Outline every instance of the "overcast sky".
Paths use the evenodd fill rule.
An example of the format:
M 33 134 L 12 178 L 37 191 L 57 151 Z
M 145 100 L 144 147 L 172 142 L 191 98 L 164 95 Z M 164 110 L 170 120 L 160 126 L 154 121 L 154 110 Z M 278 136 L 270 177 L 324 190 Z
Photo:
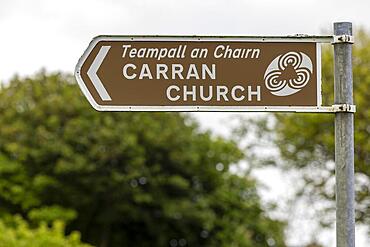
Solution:
M 353 0 L 349 1 L 339 0 L 309 0 L 305 1 L 291 0 L 188 0 L 181 1 L 175 0 L 67 0 L 60 1 L 48 0 L 0 0 L 0 36 L 1 40 L 0 53 L 0 81 L 8 80 L 15 72 L 24 75 L 31 74 L 43 67 L 49 70 L 60 70 L 72 72 L 77 61 L 92 38 L 97 35 L 104 34 L 206 34 L 273 35 L 284 35 L 300 33 L 311 34 L 320 34 L 325 30 L 329 35 L 334 21 L 352 21 L 356 27 L 363 26 L 369 29 L 370 23 L 370 0 Z
M 308 0 L 304 1 L 294 0 L 200 0 L 84 0 L 65 0 L 61 1 L 47 0 L 0 0 L 0 81 L 7 81 L 16 73 L 23 76 L 30 75 L 43 68 L 51 71 L 60 70 L 72 73 L 79 58 L 94 36 L 105 34 L 117 35 L 146 34 L 161 35 L 159 34 L 196 35 L 212 34 L 219 35 L 279 35 L 306 34 L 331 34 L 332 23 L 336 21 L 349 21 L 353 22 L 355 29 L 361 26 L 370 31 L 370 0 Z M 210 128 L 215 132 L 221 134 L 227 134 L 228 130 L 227 125 L 222 122 L 228 115 L 222 114 L 200 113 L 195 116 L 200 120 L 204 128 Z M 332 233 L 326 241 L 330 246 L 334 246 L 334 236 Z M 284 194 L 284 183 L 279 186 L 275 186 L 275 192 L 280 188 L 280 194 Z M 365 246 L 364 233 L 356 246 Z M 274 171 L 268 171 L 263 175 L 280 176 Z M 299 238 L 295 237 L 294 243 L 299 243 Z

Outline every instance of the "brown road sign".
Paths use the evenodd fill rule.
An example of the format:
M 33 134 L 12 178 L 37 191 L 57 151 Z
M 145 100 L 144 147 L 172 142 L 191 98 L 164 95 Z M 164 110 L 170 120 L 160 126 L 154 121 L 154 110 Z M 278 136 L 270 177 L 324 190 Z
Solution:
M 80 87 L 92 106 L 98 111 L 307 111 L 319 111 L 321 106 L 320 49 L 320 44 L 313 39 L 276 38 L 216 37 L 153 37 L 99 36 L 92 41 L 76 66 L 75 74 Z

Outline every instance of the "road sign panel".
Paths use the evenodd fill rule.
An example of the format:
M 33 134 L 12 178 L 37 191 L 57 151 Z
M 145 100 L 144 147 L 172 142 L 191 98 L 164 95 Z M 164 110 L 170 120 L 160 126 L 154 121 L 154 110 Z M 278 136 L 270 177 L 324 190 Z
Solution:
M 214 37 L 145 37 L 99 36 L 93 40 L 76 66 L 76 77 L 83 92 L 95 109 L 105 111 L 129 111 L 133 110 L 170 111 L 274 111 L 282 110 L 287 111 L 310 109 L 319 110 L 321 106 L 320 49 L 320 44 L 311 40 L 297 40 L 293 39 L 281 40 L 256 39 L 252 40 L 241 37 L 218 38 Z

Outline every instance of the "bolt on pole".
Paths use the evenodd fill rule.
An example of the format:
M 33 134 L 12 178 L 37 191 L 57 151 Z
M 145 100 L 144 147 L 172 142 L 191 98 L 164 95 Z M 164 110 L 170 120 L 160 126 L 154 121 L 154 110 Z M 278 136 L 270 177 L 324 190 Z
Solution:
M 336 187 L 336 243 L 337 247 L 355 247 L 355 212 L 354 205 L 355 201 L 354 184 L 354 112 L 337 112 L 335 115 L 335 165 Z M 352 45 L 349 41 L 352 37 L 352 23 L 348 22 L 339 22 L 334 24 L 334 35 L 350 38 L 339 39 L 339 42 L 334 42 L 334 96 L 335 104 L 353 104 L 353 89 L 352 66 Z

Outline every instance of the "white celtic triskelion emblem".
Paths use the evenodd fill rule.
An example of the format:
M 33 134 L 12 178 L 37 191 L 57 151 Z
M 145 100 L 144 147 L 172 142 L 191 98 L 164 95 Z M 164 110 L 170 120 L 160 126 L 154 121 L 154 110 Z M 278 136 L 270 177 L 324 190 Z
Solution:
M 306 86 L 310 79 L 312 73 L 313 67 L 311 59 L 305 54 L 301 52 L 290 52 L 280 55 L 273 60 L 267 68 L 264 76 L 265 84 L 272 94 L 278 96 L 286 96 L 291 95 L 296 93 Z

